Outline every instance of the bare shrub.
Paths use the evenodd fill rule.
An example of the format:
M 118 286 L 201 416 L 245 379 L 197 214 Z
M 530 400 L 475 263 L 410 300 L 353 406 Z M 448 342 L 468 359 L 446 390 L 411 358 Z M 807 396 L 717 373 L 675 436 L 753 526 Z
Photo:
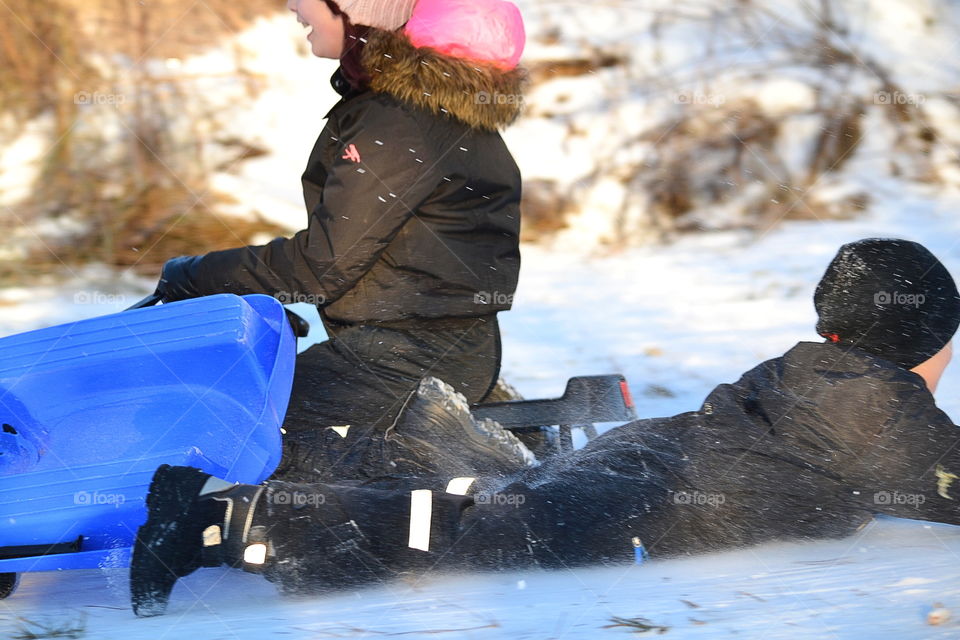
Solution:
M 196 253 L 243 244 L 265 234 L 277 235 L 284 230 L 262 221 L 230 218 L 216 211 L 230 196 L 210 192 L 208 177 L 215 170 L 228 170 L 242 160 L 265 152 L 238 140 L 217 140 L 218 115 L 196 83 L 204 78 L 171 74 L 160 61 L 187 56 L 217 45 L 259 15 L 278 10 L 276 6 L 239 0 L 208 0 L 190 5 L 172 0 L 141 3 L 124 0 L 55 0 L 40 4 L 23 0 L 8 0 L 0 8 L 7 15 L 0 25 L 0 84 L 1 144 L 18 133 L 25 120 L 51 115 L 48 135 L 52 145 L 45 155 L 34 195 L 0 217 L 0 227 L 18 229 L 0 253 L 0 276 L 27 275 L 66 263 L 94 260 L 153 272 L 167 258 L 180 253 Z M 40 229 L 42 220 L 70 221 L 72 231 L 47 237 Z M 244 79 L 248 91 L 256 91 L 260 83 L 254 76 Z
M 577 205 L 572 195 L 563 186 L 552 180 L 534 179 L 524 182 L 521 206 L 522 220 L 521 239 L 525 241 L 533 241 L 549 235 L 561 229 L 565 228 L 567 216 L 577 210 Z
M 588 174 L 550 185 L 555 197 L 572 192 L 582 207 L 553 208 L 585 217 L 601 246 L 618 246 L 667 239 L 683 231 L 742 228 L 763 232 L 783 220 L 849 218 L 871 206 L 870 187 L 861 183 L 853 165 L 869 135 L 888 143 L 889 174 L 910 181 L 936 182 L 942 179 L 935 159 L 949 151 L 921 101 L 883 99 L 890 96 L 911 96 L 876 50 L 863 46 L 857 30 L 863 27 L 858 4 L 850 0 L 768 1 L 678 0 L 639 5 L 611 0 L 593 6 L 613 12 L 644 25 L 627 43 L 599 37 L 580 46 L 582 53 L 563 63 L 549 59 L 535 64 L 531 76 L 536 86 L 563 78 L 573 89 L 555 92 L 555 107 L 538 103 L 530 113 L 566 125 L 569 146 L 585 153 L 576 141 L 588 137 L 595 142 L 594 169 Z M 536 37 L 547 47 L 586 39 L 575 31 L 586 14 L 579 3 L 548 3 L 537 4 L 547 25 Z M 577 88 L 569 79 L 594 77 L 579 87 L 609 96 L 607 102 L 584 100 L 585 110 L 576 114 L 559 99 Z M 777 82 L 802 88 L 793 104 L 774 95 Z M 645 129 L 638 135 L 623 118 L 639 114 Z M 867 125 L 880 115 L 890 125 L 879 134 Z M 534 227 L 546 237 L 568 226 Z M 944 91 L 926 95 L 960 102 Z M 613 179 L 623 187 L 622 196 L 608 185 Z M 621 109 L 621 98 L 635 106 Z

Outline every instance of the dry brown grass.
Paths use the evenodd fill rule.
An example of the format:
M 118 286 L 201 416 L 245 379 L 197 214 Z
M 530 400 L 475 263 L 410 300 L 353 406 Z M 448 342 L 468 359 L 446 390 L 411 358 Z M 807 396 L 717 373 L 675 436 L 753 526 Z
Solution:
M 550 180 L 533 179 L 524 181 L 521 205 L 522 217 L 521 240 L 533 242 L 545 238 L 562 229 L 566 228 L 568 216 L 577 211 L 577 204 L 571 194 L 564 191 L 558 183 Z
M 183 0 L 152 0 L 148 3 L 128 0 L 51 0 L 41 3 L 30 0 L 6 0 L 0 6 L 0 112 L 27 118 L 47 108 L 63 109 L 63 97 L 73 97 L 79 87 L 90 86 L 97 73 L 89 63 L 89 54 L 121 54 L 131 59 L 181 57 L 217 45 L 223 37 L 233 34 L 257 17 L 279 10 L 279 5 L 248 0 L 205 0 L 198 2 Z
M 116 209 L 90 219 L 90 228 L 79 237 L 46 242 L 45 246 L 32 252 L 29 260 L 32 264 L 52 267 L 60 260 L 69 263 L 100 261 L 123 267 L 131 267 L 143 273 L 156 274 L 167 259 L 180 255 L 194 255 L 241 246 L 255 242 L 265 236 L 275 237 L 287 234 L 286 230 L 261 219 L 240 218 L 217 212 L 215 208 L 226 200 L 223 196 L 209 195 L 198 201 L 199 194 L 187 191 L 183 185 L 165 186 L 151 184 L 143 192 L 134 194 L 128 203 L 118 205 Z
M 229 218 L 216 210 L 228 197 L 210 192 L 206 181 L 211 171 L 226 169 L 221 158 L 205 158 L 201 147 L 202 129 L 215 128 L 215 112 L 201 109 L 189 146 L 175 139 L 170 124 L 187 103 L 204 104 L 187 80 L 155 76 L 153 61 L 187 56 L 215 46 L 259 16 L 281 10 L 281 5 L 243 0 L 152 0 L 146 3 L 127 0 L 51 0 L 42 4 L 25 0 L 7 0 L 0 5 L 0 113 L 8 118 L 1 121 L 0 143 L 18 133 L 23 122 L 40 114 L 52 115 L 54 145 L 46 155 L 34 195 L 0 220 L 8 230 L 42 219 L 66 216 L 84 221 L 84 233 L 56 239 L 43 238 L 28 254 L 28 264 L 0 264 L 0 276 L 48 271 L 59 264 L 94 260 L 154 272 L 167 257 L 247 244 L 256 234 L 278 235 L 283 230 L 261 221 Z M 118 85 L 126 87 L 124 109 L 105 110 L 124 139 L 120 145 L 105 126 L 76 127 L 84 112 L 76 97 Z M 226 165 L 263 152 L 238 141 L 226 141 L 220 147 L 235 155 Z M 121 148 L 121 157 L 108 157 L 104 150 Z

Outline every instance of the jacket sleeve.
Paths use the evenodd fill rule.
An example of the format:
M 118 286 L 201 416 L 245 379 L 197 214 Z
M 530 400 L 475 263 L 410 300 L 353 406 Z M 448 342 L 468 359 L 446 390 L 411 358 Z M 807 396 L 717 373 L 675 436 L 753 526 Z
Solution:
M 899 420 L 886 428 L 872 454 L 863 459 L 867 467 L 864 480 L 867 490 L 863 498 L 872 503 L 874 512 L 893 516 L 955 524 L 960 524 L 960 430 L 944 412 L 938 409 L 926 391 L 914 395 L 905 404 Z
M 381 104 L 374 100 L 366 100 L 348 113 L 339 114 L 339 125 L 325 129 L 337 151 L 329 166 L 320 202 L 310 213 L 308 227 L 289 238 L 278 238 L 265 245 L 212 252 L 202 257 L 194 273 L 194 285 L 201 295 L 220 293 L 250 294 L 261 293 L 274 296 L 284 302 L 305 301 L 321 306 L 331 303 L 348 291 L 369 270 L 419 205 L 430 195 L 442 178 L 437 167 L 437 161 L 417 123 L 407 112 Z

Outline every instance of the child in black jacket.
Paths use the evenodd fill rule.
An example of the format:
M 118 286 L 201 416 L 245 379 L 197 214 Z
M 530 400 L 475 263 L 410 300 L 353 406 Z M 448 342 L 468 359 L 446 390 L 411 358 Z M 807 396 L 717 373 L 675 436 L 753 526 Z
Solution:
M 668 418 L 640 420 L 611 430 L 572 454 L 556 457 L 504 480 L 477 478 L 412 479 L 402 488 L 270 482 L 263 486 L 229 486 L 194 469 L 161 467 L 151 485 L 148 522 L 139 532 L 131 573 L 135 611 L 144 616 L 162 612 L 175 579 L 203 565 L 226 563 L 263 573 L 289 591 L 330 589 L 427 569 L 556 567 L 632 561 L 638 541 L 655 557 L 693 553 L 784 538 L 801 539 L 849 535 L 879 513 L 959 524 L 960 432 L 931 396 L 952 353 L 951 339 L 960 323 L 960 295 L 947 269 L 925 248 L 909 241 L 870 239 L 843 246 L 816 289 L 817 328 L 825 343 L 801 342 L 781 357 L 761 363 L 734 383 L 717 386 L 698 410 Z
M 175 258 L 165 264 L 157 291 L 165 302 L 220 293 L 272 295 L 284 302 L 308 302 L 317 306 L 329 339 L 299 354 L 286 422 L 284 461 L 277 475 L 288 478 L 338 479 L 367 477 L 368 440 L 391 425 L 408 394 L 428 375 L 444 380 L 473 403 L 483 400 L 496 384 L 502 357 L 497 313 L 510 309 L 519 274 L 521 175 L 499 132 L 520 115 L 524 72 L 517 65 L 524 43 L 523 22 L 515 5 L 499 0 L 420 0 L 414 12 L 415 0 L 288 0 L 288 6 L 311 31 L 308 36 L 314 55 L 341 60 L 331 84 L 342 97 L 330 110 L 302 177 L 308 226 L 290 238 L 279 238 L 267 244 Z

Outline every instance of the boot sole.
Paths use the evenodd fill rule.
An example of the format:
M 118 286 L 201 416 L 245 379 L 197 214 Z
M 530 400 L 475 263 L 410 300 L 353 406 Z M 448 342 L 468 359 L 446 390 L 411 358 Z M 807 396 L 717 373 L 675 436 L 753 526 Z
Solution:
M 183 531 L 175 526 L 188 514 L 192 502 L 206 481 L 206 477 L 198 476 L 197 482 L 184 483 L 172 481 L 181 471 L 169 465 L 161 465 L 154 474 L 146 499 L 148 516 L 146 522 L 138 529 L 130 566 L 130 582 L 133 610 L 138 617 L 149 617 L 164 614 L 174 584 L 181 576 L 162 560 L 164 546 L 171 547 L 178 546 L 177 536 Z

